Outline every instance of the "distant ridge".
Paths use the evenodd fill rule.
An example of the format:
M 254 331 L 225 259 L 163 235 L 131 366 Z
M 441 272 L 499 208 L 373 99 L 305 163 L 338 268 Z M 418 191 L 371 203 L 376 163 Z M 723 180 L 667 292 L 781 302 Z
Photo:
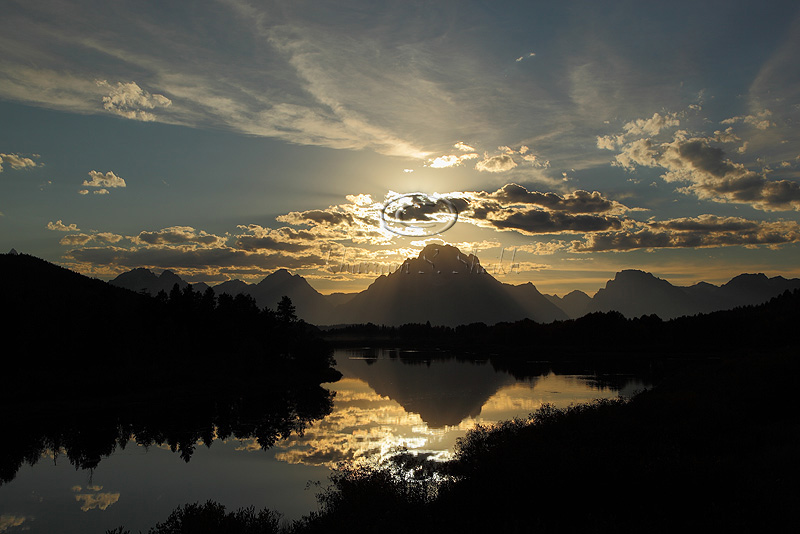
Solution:
M 687 287 L 675 286 L 646 272 L 635 270 L 625 270 L 616 274 L 615 278 L 607 283 L 605 288 L 599 290 L 583 310 L 578 310 L 575 317 L 592 312 L 618 311 L 628 318 L 654 314 L 665 320 L 677 317 L 730 309 L 740 306 L 761 304 L 785 291 L 800 288 L 800 279 L 786 279 L 780 276 L 769 278 L 762 273 L 756 274 L 744 274 L 737 276 L 723 286 L 717 286 L 703 282 Z
M 320 294 L 301 276 L 280 268 L 255 285 L 239 280 L 230 280 L 212 287 L 216 294 L 245 294 L 253 297 L 259 306 L 274 308 L 283 295 L 291 297 L 300 318 L 317 325 L 333 325 L 367 323 L 395 326 L 407 323 L 427 323 L 450 326 L 480 322 L 491 324 L 527 318 L 541 323 L 578 318 L 593 312 L 617 311 L 630 318 L 653 314 L 665 319 L 761 304 L 785 291 L 800 288 L 800 279 L 770 278 L 763 273 L 739 275 L 720 286 L 702 282 L 686 287 L 676 286 L 647 272 L 633 269 L 621 271 L 592 297 L 577 289 L 561 297 L 541 294 L 532 283 L 513 285 L 501 283 L 485 270 L 476 256 L 464 254 L 455 246 L 431 244 L 425 247 L 416 258 L 409 258 L 392 274 L 379 276 L 366 290 L 359 293 Z M 109 283 L 138 292 L 144 290 L 152 295 L 161 290 L 168 292 L 176 282 L 182 289 L 188 283 L 168 269 L 157 275 L 147 269 L 139 268 L 120 275 Z M 201 292 L 208 286 L 201 283 L 192 287 Z
M 162 290 L 168 294 L 176 283 L 182 289 L 189 284 L 173 272 L 169 270 L 165 270 L 158 276 L 148 269 L 144 268 L 137 268 L 121 274 L 109 282 L 110 284 L 137 292 L 145 292 L 155 297 Z M 193 290 L 203 292 L 209 287 L 203 282 L 193 285 Z
M 574 290 L 563 297 L 559 297 L 555 295 L 543 295 L 549 300 L 565 312 L 569 318 L 577 318 L 585 315 L 592 300 L 587 294 L 579 290 Z

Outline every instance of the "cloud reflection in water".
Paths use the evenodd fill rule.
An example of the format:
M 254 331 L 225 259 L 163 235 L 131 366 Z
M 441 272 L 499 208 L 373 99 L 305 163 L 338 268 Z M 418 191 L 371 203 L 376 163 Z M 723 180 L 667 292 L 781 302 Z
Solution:
M 562 408 L 572 403 L 586 402 L 596 398 L 614 398 L 619 393 L 611 388 L 597 386 L 590 377 L 570 375 L 557 375 L 552 373 L 532 380 L 516 382 L 502 387 L 483 402 L 479 415 L 464 417 L 459 424 L 433 428 L 418 413 L 410 412 L 390 397 L 377 394 L 367 382 L 358 378 L 348 377 L 326 387 L 336 392 L 333 413 L 309 427 L 302 436 L 294 436 L 276 444 L 276 459 L 296 464 L 335 466 L 339 462 L 389 455 L 399 446 L 411 451 L 430 454 L 436 459 L 445 459 L 449 457 L 457 440 L 477 424 L 488 424 L 515 417 L 525 417 L 546 402 Z M 260 449 L 253 440 L 247 440 L 238 448 L 242 450 L 255 450 Z

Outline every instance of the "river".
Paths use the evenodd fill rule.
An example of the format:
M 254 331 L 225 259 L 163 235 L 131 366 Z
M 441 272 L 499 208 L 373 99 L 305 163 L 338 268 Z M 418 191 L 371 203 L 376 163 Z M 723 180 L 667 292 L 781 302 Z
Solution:
M 180 504 L 216 500 L 231 510 L 244 506 L 266 507 L 282 512 L 287 520 L 298 518 L 316 508 L 314 481 L 325 483 L 331 468 L 339 462 L 386 456 L 400 447 L 438 459 L 449 458 L 458 439 L 474 426 L 527 415 L 546 402 L 561 407 L 598 398 L 625 396 L 648 386 L 645 382 L 625 374 L 604 375 L 581 372 L 554 372 L 545 364 L 538 365 L 535 376 L 515 376 L 492 365 L 488 360 L 463 360 L 416 352 L 384 349 L 336 350 L 337 368 L 344 377 L 322 387 L 334 393 L 332 410 L 324 418 L 311 422 L 300 435 L 295 432 L 271 446 L 268 434 L 258 422 L 205 432 L 199 419 L 186 418 L 184 433 L 192 443 L 181 443 L 170 430 L 143 440 L 140 435 L 113 438 L 94 461 L 87 461 L 83 453 L 64 447 L 38 450 L 36 463 L 23 462 L 13 479 L 0 486 L 0 533 L 27 532 L 100 533 L 122 525 L 134 532 L 152 527 Z

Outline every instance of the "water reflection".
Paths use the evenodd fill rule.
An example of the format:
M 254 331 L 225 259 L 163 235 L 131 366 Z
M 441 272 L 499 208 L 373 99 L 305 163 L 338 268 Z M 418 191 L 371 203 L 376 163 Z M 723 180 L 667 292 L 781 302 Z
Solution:
M 465 361 L 434 354 L 374 350 L 370 351 L 339 351 L 334 355 L 343 379 L 320 386 L 269 387 L 262 390 L 204 395 L 201 387 L 191 394 L 172 392 L 158 398 L 130 399 L 124 403 L 71 406 L 66 409 L 31 407 L 27 413 L 4 413 L 4 430 L 11 429 L 10 439 L 0 440 L 3 480 L 12 482 L 0 486 L 0 532 L 98 532 L 123 524 L 133 532 L 146 530 L 180 504 L 213 499 L 233 509 L 244 506 L 271 507 L 295 519 L 315 508 L 314 493 L 305 489 L 307 480 L 326 480 L 329 467 L 341 461 L 390 454 L 397 447 L 446 459 L 458 439 L 474 426 L 527 415 L 546 402 L 560 407 L 643 388 L 643 383 L 619 372 L 605 377 L 585 369 L 552 368 L 544 364 L 510 374 L 491 361 Z
M 335 392 L 333 412 L 324 419 L 311 425 L 302 436 L 295 436 L 278 444 L 276 458 L 291 463 L 334 466 L 339 462 L 389 454 L 398 447 L 440 458 L 449 457 L 457 439 L 478 424 L 486 424 L 527 415 L 546 403 L 561 407 L 594 399 L 618 397 L 622 386 L 628 391 L 645 388 L 644 382 L 618 376 L 611 383 L 595 375 L 558 375 L 546 368 L 540 369 L 545 374 L 518 381 L 506 373 L 499 372 L 487 361 L 480 362 L 430 358 L 416 353 L 411 359 L 395 352 L 371 349 L 367 351 L 339 351 L 336 355 L 337 367 L 345 376 L 339 382 L 325 386 Z
M 144 399 L 129 399 L 89 406 L 65 404 L 59 407 L 29 405 L 6 414 L 4 425 L 15 432 L 14 439 L 0 439 L 0 483 L 10 482 L 24 463 L 34 465 L 42 458 L 49 457 L 56 461 L 63 456 L 77 469 L 94 469 L 105 458 L 117 451 L 125 450 L 131 441 L 146 448 L 152 446 L 168 448 L 188 463 L 199 444 L 210 447 L 213 442 L 231 437 L 242 439 L 251 438 L 261 448 L 269 448 L 277 442 L 305 429 L 308 424 L 331 413 L 333 392 L 316 385 L 296 385 L 279 389 L 275 385 L 256 391 L 222 392 L 207 395 L 185 392 L 180 395 L 154 396 Z M 96 507 L 99 497 L 95 494 L 82 494 L 77 495 L 87 506 Z

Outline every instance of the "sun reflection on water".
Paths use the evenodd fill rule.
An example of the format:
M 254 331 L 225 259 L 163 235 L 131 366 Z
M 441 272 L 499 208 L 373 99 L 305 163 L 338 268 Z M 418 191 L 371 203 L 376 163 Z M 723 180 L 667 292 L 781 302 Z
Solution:
M 293 464 L 322 465 L 332 467 L 342 462 L 377 458 L 382 459 L 400 449 L 426 454 L 435 459 L 443 460 L 450 457 L 457 440 L 478 424 L 485 425 L 516 417 L 525 417 L 546 403 L 561 407 L 598 398 L 615 398 L 619 393 L 611 388 L 598 387 L 590 378 L 572 375 L 556 375 L 552 373 L 532 380 L 518 382 L 501 387 L 483 403 L 479 415 L 465 417 L 457 424 L 434 429 L 417 413 L 406 410 L 401 404 L 387 396 L 376 393 L 364 379 L 347 377 L 326 386 L 336 393 L 332 414 L 308 427 L 303 436 L 294 436 L 276 444 L 276 459 Z M 245 440 L 241 446 L 241 450 L 256 450 L 259 446 L 252 440 Z

